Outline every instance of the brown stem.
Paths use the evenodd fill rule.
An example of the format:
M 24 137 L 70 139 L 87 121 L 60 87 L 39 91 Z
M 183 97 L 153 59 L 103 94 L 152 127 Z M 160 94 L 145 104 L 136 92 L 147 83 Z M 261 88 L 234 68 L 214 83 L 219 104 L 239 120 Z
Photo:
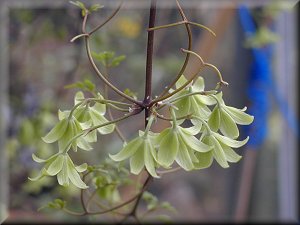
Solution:
M 164 90 L 153 102 L 152 100 L 152 104 L 154 104 L 160 101 L 159 99 L 163 96 L 168 93 L 168 92 L 176 83 L 182 75 L 184 72 L 188 64 L 190 58 L 190 54 L 186 54 L 186 57 L 183 65 L 175 78 Z M 188 50 L 191 50 L 192 48 L 192 34 L 190 26 L 188 23 L 184 23 L 187 31 L 188 37 Z M 183 20 L 184 21 L 188 21 L 178 1 L 176 1 L 178 9 Z

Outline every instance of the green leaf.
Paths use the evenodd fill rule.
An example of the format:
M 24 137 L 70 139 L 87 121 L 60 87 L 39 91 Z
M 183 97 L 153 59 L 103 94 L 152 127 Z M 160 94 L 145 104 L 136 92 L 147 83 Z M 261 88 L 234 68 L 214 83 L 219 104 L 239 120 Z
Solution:
M 164 203 L 163 201 L 160 205 L 160 207 L 174 213 L 178 212 L 177 211 L 170 203 L 165 201 Z
M 137 92 L 134 92 L 127 88 L 124 90 L 124 92 L 125 94 L 135 99 L 137 99 Z
M 212 152 L 214 157 L 221 167 L 226 168 L 230 167 L 229 166 L 227 162 L 225 154 L 220 144 L 216 139 L 214 136 L 209 136 L 209 143 L 214 146 L 214 148 Z
M 246 113 L 239 109 L 233 107 L 227 106 L 225 108 L 226 112 L 230 115 L 237 124 L 244 125 L 248 125 L 252 123 L 254 118 L 254 117 Z
M 121 55 L 121 56 L 116 57 L 112 60 L 111 65 L 112 66 L 114 67 L 119 65 L 120 63 L 126 59 L 126 56 L 125 55 Z
M 99 4 L 95 4 L 93 5 L 89 8 L 89 11 L 93 12 L 91 11 L 97 11 L 105 6 Z
M 76 82 L 76 83 L 69 84 L 64 86 L 65 89 L 71 89 L 75 88 L 84 89 L 85 87 L 84 83 L 80 82 Z
M 234 140 L 230 138 L 223 136 L 217 133 L 213 133 L 213 134 L 219 141 L 228 146 L 234 148 L 238 148 L 244 145 L 248 142 L 249 138 L 248 136 L 246 139 L 245 139 L 241 141 Z
M 51 163 L 47 170 L 47 173 L 51 176 L 53 176 L 59 173 L 61 170 L 64 164 L 64 156 L 60 154 L 60 155 L 57 156 L 55 160 Z
M 114 160 L 115 161 L 121 161 L 126 159 L 130 157 L 140 148 L 143 143 L 143 139 L 139 137 L 138 137 L 128 143 L 120 152 L 115 155 L 113 155 L 109 154 L 110 158 Z
M 43 141 L 47 143 L 52 143 L 56 141 L 62 137 L 66 131 L 68 126 L 68 122 L 67 119 L 64 119 L 62 120 L 56 124 L 54 128 L 44 137 L 42 137 Z
M 219 129 L 220 125 L 220 114 L 219 107 L 217 106 L 215 106 L 210 116 L 208 121 L 208 125 L 212 131 L 217 131 Z
M 159 147 L 158 156 L 158 158 L 157 159 L 160 164 L 165 167 L 169 167 L 174 161 L 178 152 L 179 147 L 179 143 L 177 135 L 173 130 L 173 128 L 167 128 L 166 131 L 163 131 L 160 136 L 162 136 Z M 159 139 L 161 138 L 159 137 L 158 137 Z
M 90 81 L 89 79 L 85 79 L 84 82 L 85 86 L 89 91 L 93 92 L 95 89 L 95 84 Z
M 85 5 L 81 2 L 79 1 L 73 2 L 75 1 L 69 1 L 70 3 L 82 9 L 86 9 Z
M 140 145 L 140 146 L 132 156 L 130 159 L 130 170 L 132 174 L 138 175 L 142 170 L 144 166 L 144 148 L 143 150 L 142 145 Z
M 220 130 L 224 135 L 229 137 L 233 139 L 236 139 L 239 135 L 239 131 L 237 126 L 235 122 L 226 111 L 221 108 L 220 111 L 220 116 L 221 120 L 220 125 Z

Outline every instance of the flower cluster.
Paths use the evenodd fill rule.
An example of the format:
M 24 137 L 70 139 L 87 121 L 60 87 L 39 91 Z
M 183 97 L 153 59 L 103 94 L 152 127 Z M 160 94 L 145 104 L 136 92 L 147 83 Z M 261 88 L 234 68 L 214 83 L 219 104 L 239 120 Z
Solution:
M 249 137 L 241 141 L 236 140 L 239 136 L 239 131 L 237 125 L 249 125 L 253 120 L 253 116 L 249 115 L 245 112 L 246 108 L 242 109 L 238 109 L 226 105 L 222 98 L 222 92 L 211 92 L 208 95 L 205 91 L 204 78 L 198 77 L 193 84 L 190 84 L 179 92 L 163 102 L 162 105 L 170 105 L 170 110 L 172 118 L 171 127 L 167 128 L 158 134 L 149 131 L 152 121 L 150 119 L 145 132 L 140 131 L 140 135 L 125 145 L 121 151 L 115 155 L 109 155 L 114 161 L 121 161 L 130 158 L 130 168 L 132 173 L 137 174 L 142 170 L 144 166 L 153 177 L 157 177 L 155 169 L 159 167 L 168 168 L 175 162 L 182 168 L 187 171 L 206 168 L 210 166 L 214 159 L 224 168 L 230 167 L 228 163 L 234 163 L 239 161 L 241 157 L 232 148 L 239 148 L 247 143 Z M 176 84 L 177 90 L 188 81 L 183 75 Z M 184 119 L 177 119 L 187 116 L 186 120 L 190 119 L 192 126 L 187 128 L 182 127 Z M 212 112 L 210 107 L 214 106 Z
M 97 130 L 101 135 L 112 133 L 116 125 L 112 124 L 101 126 L 110 122 L 105 117 L 106 108 L 105 104 L 97 103 L 104 98 L 99 94 L 92 102 L 85 98 L 83 92 L 77 92 L 75 96 L 74 107 L 71 111 L 59 111 L 58 114 L 59 121 L 46 136 L 42 138 L 46 143 L 51 143 L 58 142 L 58 152 L 46 160 L 41 159 L 34 155 L 33 156 L 33 160 L 39 163 L 45 163 L 45 165 L 38 176 L 35 178 L 29 178 L 32 180 L 38 180 L 45 176 L 57 176 L 58 184 L 65 186 L 69 185 L 69 180 L 76 186 L 83 189 L 87 187 L 81 179 L 79 174 L 85 171 L 87 166 L 85 163 L 80 166 L 75 166 L 68 153 L 69 149 L 71 148 L 76 152 L 78 148 L 88 151 L 93 149 L 90 143 L 97 142 Z

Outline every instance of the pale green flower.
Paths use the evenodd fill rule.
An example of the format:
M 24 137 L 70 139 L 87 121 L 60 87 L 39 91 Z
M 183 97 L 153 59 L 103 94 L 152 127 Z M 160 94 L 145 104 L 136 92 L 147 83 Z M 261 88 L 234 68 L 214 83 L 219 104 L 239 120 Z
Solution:
M 221 92 L 214 96 L 218 101 L 218 103 L 213 110 L 210 116 L 209 117 L 208 124 L 211 129 L 211 130 L 216 131 L 220 128 L 221 133 L 230 138 L 235 139 L 239 136 L 239 131 L 237 125 L 237 124 L 244 125 L 248 125 L 252 123 L 254 118 L 254 117 L 246 113 L 245 114 L 246 107 L 243 109 L 239 109 L 225 105 L 225 104 L 222 98 L 222 92 Z
M 86 129 L 91 127 L 96 126 L 109 122 L 105 117 L 106 109 L 106 104 L 94 103 L 93 107 L 92 105 L 91 107 L 89 103 L 87 106 L 81 106 L 76 109 L 74 113 L 74 115 L 80 123 L 83 128 Z M 114 131 L 115 125 L 111 124 L 106 126 L 98 128 L 97 130 L 91 131 L 87 136 L 86 134 L 85 139 L 89 142 L 96 142 L 97 140 L 97 131 L 101 134 L 103 135 L 111 133 Z M 81 92 L 77 92 L 75 96 L 75 105 L 81 102 L 84 98 L 84 94 Z M 103 98 L 99 93 L 97 97 L 100 100 L 104 99 Z
M 193 136 L 200 132 L 200 127 L 194 126 L 195 127 L 185 128 L 181 127 L 174 123 L 173 123 L 172 127 L 168 128 L 161 132 L 158 138 L 159 147 L 157 161 L 158 159 L 159 164 L 165 167 L 169 167 L 175 160 L 179 166 L 188 171 L 194 169 L 194 163 L 198 162 L 198 160 L 195 156 L 195 152 L 199 152 L 203 153 L 211 150 L 211 147 L 205 144 L 200 141 Z
M 146 135 L 144 132 L 140 131 L 138 137 L 134 139 L 124 146 L 122 150 L 118 153 L 114 155 L 109 156 L 115 161 L 122 161 L 126 159 L 130 158 L 130 169 L 131 173 L 135 174 L 139 174 L 145 166 L 150 174 L 154 177 L 158 177 L 158 176 L 155 170 L 157 166 L 157 154 L 155 148 L 157 134 L 148 131 Z
M 208 119 L 208 118 L 211 113 L 210 109 L 206 106 L 208 105 L 212 105 L 216 104 L 216 100 L 212 97 L 198 94 L 194 94 L 196 95 L 187 96 L 175 102 L 174 105 L 179 109 L 175 112 L 177 117 L 181 117 L 190 114 L 201 117 L 204 119 Z M 191 93 L 200 92 L 204 91 L 205 86 L 204 84 L 204 80 L 202 77 L 198 77 L 193 84 L 194 85 L 189 85 L 184 89 L 177 94 L 172 97 L 173 98 L 177 98 Z M 176 88 L 180 87 L 187 82 L 187 79 L 182 75 L 176 84 Z
M 228 162 L 234 163 L 238 162 L 241 158 L 241 156 L 236 153 L 232 148 L 237 148 L 241 147 L 246 144 L 249 139 L 249 137 L 241 141 L 238 141 L 221 135 L 215 132 L 211 131 L 210 134 L 211 135 L 207 135 L 203 138 L 203 142 L 208 145 L 212 147 L 212 151 L 205 153 L 196 153 L 195 156 L 197 157 L 198 161 L 197 163 L 194 163 L 195 168 L 200 169 L 206 168 L 210 166 L 213 160 L 213 158 L 224 168 L 230 167 L 229 166 Z
M 58 141 L 59 151 L 63 152 L 67 152 L 70 148 L 72 145 L 73 150 L 77 152 L 77 146 L 82 149 L 87 151 L 92 149 L 92 148 L 89 144 L 82 136 L 77 138 L 72 141 L 74 137 L 82 132 L 82 129 L 79 123 L 76 119 L 76 118 L 72 116 L 71 118 L 67 117 L 66 117 L 59 121 L 49 133 L 44 137 L 41 138 L 47 143 L 52 143 Z
M 71 159 L 67 153 L 58 153 L 45 160 L 39 158 L 33 154 L 32 156 L 34 161 L 38 162 L 39 163 L 46 163 L 46 164 L 37 177 L 33 178 L 29 178 L 30 180 L 35 181 L 39 180 L 45 176 L 57 176 L 58 183 L 61 185 L 65 186 L 69 186 L 70 181 L 77 187 L 81 189 L 85 189 L 89 187 L 81 180 L 79 173 L 86 171 L 87 167 L 87 164 L 85 163 L 79 166 L 75 166 Z

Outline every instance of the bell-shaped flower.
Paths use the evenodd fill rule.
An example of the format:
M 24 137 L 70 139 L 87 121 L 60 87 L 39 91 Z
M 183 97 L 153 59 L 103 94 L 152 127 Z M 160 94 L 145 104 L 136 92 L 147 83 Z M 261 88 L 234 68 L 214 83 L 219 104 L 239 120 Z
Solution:
M 241 156 L 236 153 L 232 148 L 237 148 L 241 147 L 246 144 L 249 139 L 249 137 L 241 141 L 238 141 L 221 135 L 215 132 L 211 131 L 210 135 L 208 135 L 203 138 L 203 142 L 212 147 L 212 151 L 207 153 L 197 153 L 196 156 L 199 162 L 195 164 L 195 168 L 202 169 L 210 166 L 213 160 L 213 158 L 224 168 L 230 167 L 229 166 L 228 162 L 233 163 L 234 163 L 238 162 L 241 158 Z
M 58 183 L 61 185 L 65 186 L 69 186 L 70 181 L 77 187 L 81 189 L 85 189 L 89 187 L 84 183 L 80 177 L 79 173 L 85 172 L 87 168 L 87 164 L 85 163 L 79 166 L 75 166 L 71 159 L 67 153 L 58 153 L 45 160 L 39 158 L 33 154 L 32 156 L 34 161 L 38 162 L 39 163 L 46 163 L 45 165 L 37 177 L 33 178 L 29 178 L 30 180 L 35 181 L 40 179 L 44 177 L 45 176 L 57 176 Z
M 96 102 L 93 106 L 89 106 L 89 104 L 85 106 L 81 106 L 76 109 L 74 113 L 75 118 L 80 122 L 81 126 L 85 129 L 95 126 L 96 126 L 109 122 L 105 117 L 106 110 L 106 106 L 105 104 L 101 104 Z M 106 126 L 98 128 L 98 129 L 90 132 L 85 138 L 88 142 L 96 142 L 97 140 L 97 131 L 101 134 L 105 135 L 106 134 L 112 133 L 114 131 L 115 125 L 111 124 Z M 75 96 L 75 105 L 79 103 L 84 99 L 84 94 L 81 92 L 77 92 Z M 103 98 L 99 93 L 97 97 L 100 100 L 104 99 Z
M 182 99 L 176 101 L 174 104 L 178 109 L 176 112 L 176 116 L 179 117 L 185 116 L 189 114 L 191 114 L 202 117 L 204 119 L 208 119 L 208 118 L 211 113 L 210 109 L 206 106 L 216 104 L 216 100 L 213 97 L 197 94 L 184 97 L 183 96 L 197 92 L 201 92 L 204 91 L 204 80 L 202 77 L 198 77 L 193 84 L 194 85 L 189 85 L 184 89 L 177 94 L 173 96 L 173 98 L 177 98 L 181 96 L 184 98 L 180 98 Z M 176 88 L 179 88 L 187 82 L 187 79 L 182 75 L 176 84 Z
M 118 153 L 114 155 L 109 156 L 115 161 L 122 161 L 126 159 L 130 158 L 130 169 L 131 173 L 135 174 L 139 174 L 145 166 L 150 175 L 157 178 L 159 177 L 156 172 L 157 162 L 157 154 L 155 149 L 156 141 L 157 134 L 153 133 L 149 130 L 146 134 L 139 130 L 139 136 L 134 139 L 124 146 L 122 150 Z
M 225 104 L 222 98 L 222 92 L 221 92 L 214 96 L 218 101 L 218 103 L 214 108 L 209 118 L 208 123 L 208 124 L 212 130 L 216 132 L 219 128 L 221 132 L 221 133 L 230 138 L 235 139 L 239 136 L 239 131 L 237 125 L 237 124 L 244 125 L 248 125 L 253 122 L 254 117 L 246 113 L 245 114 L 246 107 L 243 109 L 239 109 L 225 105 Z
M 77 151 L 77 146 L 82 149 L 88 151 L 92 149 L 92 148 L 89 144 L 84 138 L 85 137 L 79 136 L 78 138 L 74 138 L 82 132 L 82 128 L 79 123 L 73 115 L 72 117 L 66 116 L 70 113 L 66 112 L 60 112 L 59 110 L 59 118 L 61 119 L 46 136 L 42 137 L 43 141 L 47 143 L 52 143 L 58 141 L 59 150 L 62 152 L 66 152 L 70 149 L 71 145 L 74 151 Z M 61 115 L 66 115 L 64 116 Z
M 188 171 L 194 169 L 194 163 L 198 162 L 198 160 L 195 156 L 195 152 L 200 152 L 202 153 L 210 151 L 212 147 L 207 145 L 200 141 L 194 136 L 200 131 L 200 127 L 195 126 L 188 128 L 184 128 L 179 126 L 173 122 L 172 127 L 165 129 L 158 137 L 159 148 L 158 153 L 157 159 L 159 164 L 167 168 L 172 165 L 175 160 L 179 166 Z

